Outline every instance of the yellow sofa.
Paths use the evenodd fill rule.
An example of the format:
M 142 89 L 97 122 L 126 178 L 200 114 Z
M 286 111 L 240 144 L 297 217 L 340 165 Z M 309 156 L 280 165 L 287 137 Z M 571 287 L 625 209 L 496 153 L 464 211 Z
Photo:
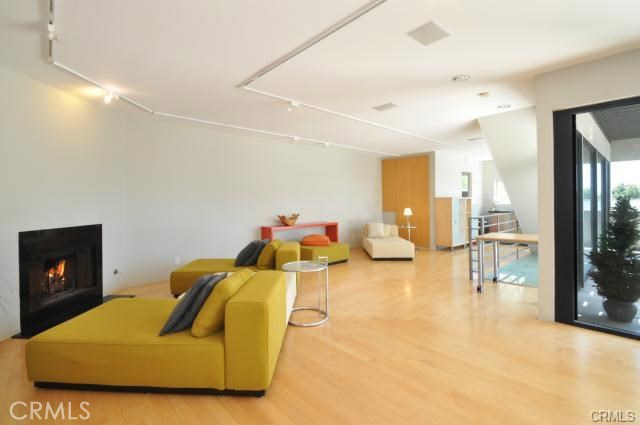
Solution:
M 235 259 L 228 258 L 226 259 L 197 259 L 172 272 L 170 276 L 170 287 L 172 295 L 177 296 L 185 292 L 197 281 L 199 277 L 205 274 L 224 272 L 234 272 L 245 268 L 249 268 L 257 271 L 257 267 L 235 267 Z M 284 242 L 276 252 L 276 259 L 275 270 L 282 271 L 282 265 L 288 262 L 296 261 L 300 261 L 300 246 L 298 242 Z
M 229 393 L 263 395 L 271 382 L 286 329 L 285 294 L 285 273 L 277 271 L 259 271 L 227 303 L 225 311 L 225 327 L 209 337 L 194 338 L 188 330 L 159 337 L 158 333 L 168 318 L 177 301 L 170 299 L 115 299 L 31 338 L 26 345 L 27 378 L 38 387 L 143 391 L 147 392 L 158 391 L 212 393 Z
M 300 255 L 302 260 L 317 261 L 319 257 L 328 257 L 328 264 L 335 264 L 349 261 L 350 254 L 350 246 L 345 243 L 341 243 L 331 242 L 330 246 L 300 246 L 301 253 Z

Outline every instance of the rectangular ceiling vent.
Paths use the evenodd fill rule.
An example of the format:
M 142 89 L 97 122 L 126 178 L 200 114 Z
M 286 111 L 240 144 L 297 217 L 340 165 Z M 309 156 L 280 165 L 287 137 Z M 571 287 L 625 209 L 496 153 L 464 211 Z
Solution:
M 376 106 L 372 108 L 378 111 L 385 111 L 396 107 L 399 106 L 393 103 L 389 102 L 378 106 Z
M 427 46 L 447 37 L 451 35 L 441 27 L 437 25 L 434 21 L 430 21 L 427 23 L 419 27 L 412 31 L 407 34 L 408 35 L 423 45 Z

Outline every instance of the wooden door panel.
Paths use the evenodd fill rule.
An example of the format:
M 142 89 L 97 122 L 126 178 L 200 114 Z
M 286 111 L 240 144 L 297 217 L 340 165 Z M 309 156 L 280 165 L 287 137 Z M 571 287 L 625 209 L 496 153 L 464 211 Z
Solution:
M 411 188 L 412 183 L 411 176 L 411 158 L 401 158 L 397 159 L 396 174 L 397 177 L 396 182 L 397 199 L 396 200 L 396 210 L 402 211 L 407 207 L 411 207 Z
M 429 212 L 419 212 L 414 214 L 412 218 L 412 224 L 416 226 L 416 229 L 412 229 L 412 241 L 416 246 L 423 247 L 429 246 L 430 233 L 429 230 L 430 225 L 429 220 Z
M 428 156 L 417 156 L 411 158 L 411 205 L 414 212 L 424 212 L 428 211 L 429 203 L 429 185 Z

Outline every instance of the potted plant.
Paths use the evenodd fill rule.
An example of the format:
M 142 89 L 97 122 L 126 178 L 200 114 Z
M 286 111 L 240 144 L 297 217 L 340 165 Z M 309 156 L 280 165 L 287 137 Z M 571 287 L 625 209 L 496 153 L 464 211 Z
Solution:
M 599 240 L 597 249 L 592 251 L 588 256 L 594 268 L 587 273 L 593 280 L 597 289 L 597 293 L 604 298 L 603 306 L 608 316 L 611 320 L 628 323 L 632 321 L 637 313 L 637 308 L 634 304 L 640 299 L 640 255 L 637 250 L 640 233 L 638 229 L 640 222 L 640 212 L 631 205 L 629 196 L 624 195 L 618 197 L 615 206 L 610 215 L 610 220 Z

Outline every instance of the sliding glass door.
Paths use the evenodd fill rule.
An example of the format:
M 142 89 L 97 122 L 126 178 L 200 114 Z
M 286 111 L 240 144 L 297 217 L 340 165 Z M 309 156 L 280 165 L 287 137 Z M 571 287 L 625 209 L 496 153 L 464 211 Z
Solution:
M 556 189 L 555 201 L 556 257 L 556 320 L 584 327 L 640 339 L 640 99 L 633 99 L 554 113 L 555 161 L 554 177 Z

